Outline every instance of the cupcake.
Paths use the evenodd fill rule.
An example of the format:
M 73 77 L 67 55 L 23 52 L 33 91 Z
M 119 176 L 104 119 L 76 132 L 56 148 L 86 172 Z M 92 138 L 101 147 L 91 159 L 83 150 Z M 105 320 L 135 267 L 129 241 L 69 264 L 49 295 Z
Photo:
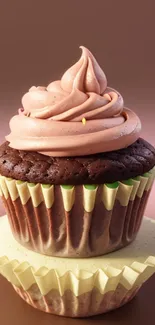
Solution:
M 0 146 L 0 193 L 2 197 L 12 232 L 16 240 L 26 248 L 45 255 L 63 257 L 90 257 L 102 255 L 119 249 L 126 246 L 134 240 L 139 230 L 154 178 L 155 150 L 149 143 L 140 137 L 141 125 L 139 118 L 134 112 L 124 106 L 123 98 L 119 92 L 107 86 L 106 76 L 89 50 L 82 46 L 82 55 L 79 61 L 63 74 L 61 80 L 51 82 L 47 87 L 33 87 L 22 97 L 22 106 L 17 115 L 12 118 L 10 122 L 11 133 L 6 137 L 6 142 Z

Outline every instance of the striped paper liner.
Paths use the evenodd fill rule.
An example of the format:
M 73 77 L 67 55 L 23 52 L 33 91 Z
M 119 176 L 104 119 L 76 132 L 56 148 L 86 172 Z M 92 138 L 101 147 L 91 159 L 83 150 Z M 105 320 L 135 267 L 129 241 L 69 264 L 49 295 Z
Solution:
M 101 255 L 118 249 L 127 245 L 134 240 L 138 232 L 153 182 L 155 173 L 154 169 L 149 172 L 141 176 L 126 181 L 118 182 L 111 184 L 74 186 L 56 185 L 33 184 L 12 179 L 0 176 L 0 193 L 4 202 L 12 231 L 17 241 L 26 247 L 37 252 L 51 256 L 74 257 L 88 257 Z

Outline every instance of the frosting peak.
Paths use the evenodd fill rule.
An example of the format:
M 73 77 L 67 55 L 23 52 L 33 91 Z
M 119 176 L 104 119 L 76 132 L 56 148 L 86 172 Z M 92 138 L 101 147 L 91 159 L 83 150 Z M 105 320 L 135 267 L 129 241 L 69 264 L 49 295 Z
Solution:
M 66 71 L 61 80 L 61 85 L 63 89 L 69 92 L 71 92 L 74 88 L 78 89 L 83 92 L 93 92 L 99 94 L 103 94 L 107 86 L 107 81 L 106 77 L 104 73 L 98 64 L 96 60 L 89 50 L 82 46 L 80 47 L 82 50 L 82 54 L 80 60 L 74 65 L 69 69 Z
M 31 87 L 28 93 L 23 96 L 22 101 L 23 108 L 19 110 L 19 114 L 12 119 L 10 123 L 11 132 L 7 139 L 10 143 L 10 146 L 16 149 L 38 151 L 44 154 L 55 156 L 66 156 L 85 155 L 108 151 L 116 150 L 127 146 L 136 141 L 139 136 L 141 125 L 139 119 L 135 113 L 125 108 L 122 96 L 114 89 L 107 87 L 107 80 L 103 71 L 90 51 L 84 47 L 81 47 L 82 53 L 80 60 L 65 72 L 61 79 L 50 83 L 47 87 Z

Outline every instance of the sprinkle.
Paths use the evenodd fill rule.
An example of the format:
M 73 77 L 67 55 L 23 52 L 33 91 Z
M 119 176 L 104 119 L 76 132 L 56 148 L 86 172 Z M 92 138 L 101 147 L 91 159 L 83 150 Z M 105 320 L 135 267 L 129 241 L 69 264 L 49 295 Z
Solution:
M 29 112 L 25 115 L 28 117 L 30 117 L 31 113 Z
M 83 125 L 86 125 L 86 119 L 84 118 L 82 118 L 82 121 Z

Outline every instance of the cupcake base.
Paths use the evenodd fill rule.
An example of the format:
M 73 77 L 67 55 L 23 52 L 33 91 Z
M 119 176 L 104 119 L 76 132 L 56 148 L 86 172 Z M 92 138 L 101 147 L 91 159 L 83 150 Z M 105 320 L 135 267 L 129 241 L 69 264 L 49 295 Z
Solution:
M 122 306 L 132 299 L 136 294 L 145 281 L 155 273 L 155 257 L 154 240 L 155 222 L 149 219 L 145 219 L 135 242 L 120 251 L 96 258 L 73 259 L 50 257 L 33 252 L 28 250 L 15 241 L 10 229 L 6 216 L 0 219 L 0 272 L 13 286 L 16 291 L 27 303 L 36 308 L 45 312 L 57 315 L 71 317 L 87 317 L 104 313 Z

